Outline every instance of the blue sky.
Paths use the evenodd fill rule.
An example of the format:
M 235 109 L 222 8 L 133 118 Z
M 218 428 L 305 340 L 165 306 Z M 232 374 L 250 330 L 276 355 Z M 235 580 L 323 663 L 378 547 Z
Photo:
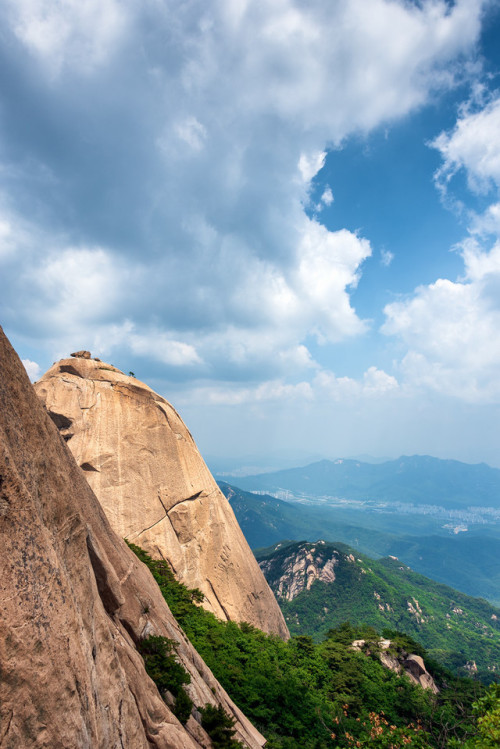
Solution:
M 205 455 L 235 463 L 251 459 L 274 465 L 285 457 L 427 454 L 500 465 L 500 240 L 500 59 L 500 9 L 497 0 L 420 0 L 273 1 L 221 0 L 188 2 L 117 0 L 5 0 L 0 11 L 0 321 L 33 378 L 71 351 L 84 348 L 150 384 L 178 407 Z

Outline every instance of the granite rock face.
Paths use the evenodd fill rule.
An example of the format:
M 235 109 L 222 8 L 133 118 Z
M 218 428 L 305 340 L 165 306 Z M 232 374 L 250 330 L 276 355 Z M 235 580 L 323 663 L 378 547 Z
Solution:
M 98 501 L 55 426 L 36 397 L 22 365 L 0 329 L 0 749 L 197 749 L 210 746 L 210 740 L 192 715 L 185 727 L 179 723 L 146 673 L 136 645 L 144 636 L 156 633 L 177 642 L 177 657 L 191 676 L 188 692 L 198 708 L 206 703 L 219 704 L 236 719 L 237 738 L 251 749 L 262 747 L 265 741 L 229 698 L 179 628 L 150 573 L 112 529 Z
M 293 550 L 289 557 L 280 562 L 279 578 L 274 579 L 275 560 L 262 560 L 259 565 L 268 579 L 273 579 L 273 587 L 279 599 L 291 601 L 305 590 L 310 590 L 315 581 L 330 583 L 335 582 L 335 566 L 338 562 L 339 552 L 331 553 L 323 548 L 325 542 L 319 541 L 315 544 L 306 543 L 298 547 L 294 546 Z
M 113 528 L 119 535 L 147 550 L 154 558 L 166 558 L 179 580 L 191 588 L 199 588 L 205 596 L 204 606 L 221 619 L 248 622 L 266 632 L 288 637 L 288 631 L 279 607 L 239 527 L 229 503 L 216 484 L 185 425 L 173 407 L 144 383 L 99 360 L 82 357 L 83 352 L 77 352 L 80 356 L 58 362 L 36 383 L 35 389 L 97 496 Z

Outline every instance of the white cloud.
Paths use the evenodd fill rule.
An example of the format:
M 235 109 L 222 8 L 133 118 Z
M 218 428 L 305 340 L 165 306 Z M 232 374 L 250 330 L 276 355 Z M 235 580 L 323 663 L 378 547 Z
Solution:
M 247 404 L 255 404 L 273 402 L 301 400 L 310 400 L 314 397 L 311 385 L 307 382 L 301 382 L 294 385 L 285 383 L 281 380 L 274 380 L 264 382 L 257 386 L 252 387 L 224 386 L 225 385 L 193 387 L 187 396 L 177 398 L 179 403 L 191 405 L 195 403 L 206 406 L 237 406 Z
M 457 172 L 463 169 L 470 189 L 475 192 L 495 191 L 495 201 L 480 215 L 470 212 L 469 236 L 458 248 L 464 263 L 464 276 L 455 280 L 440 278 L 431 284 L 419 287 L 406 299 L 387 305 L 385 309 L 386 321 L 382 329 L 387 334 L 397 336 L 407 349 L 401 360 L 401 371 L 408 385 L 431 390 L 472 403 L 500 403 L 500 340 L 498 334 L 500 326 L 500 205 L 497 201 L 500 184 L 500 98 L 489 100 L 482 109 L 473 111 L 471 101 L 464 107 L 454 128 L 439 135 L 432 144 L 442 154 L 443 164 L 436 174 L 437 186 L 446 197 L 450 197 L 450 183 Z
M 344 337 L 361 333 L 365 330 L 366 325 L 358 318 L 350 304 L 347 287 L 355 287 L 359 279 L 359 272 L 362 262 L 372 254 L 369 242 L 346 230 L 331 232 L 315 221 L 309 221 L 305 226 L 299 251 L 298 266 L 295 276 L 301 299 L 308 301 L 313 312 L 312 328 L 321 339 L 332 341 L 340 340 Z
M 380 260 L 381 264 L 385 267 L 388 267 L 392 262 L 394 258 L 394 254 L 390 250 L 382 249 L 380 253 Z
M 115 45 L 124 32 L 127 21 L 126 5 L 115 0 L 62 0 L 58 3 L 51 0 L 7 0 L 7 6 L 14 31 L 19 40 L 38 58 L 46 65 L 52 75 L 58 74 L 65 66 L 73 67 L 82 72 L 90 72 L 103 63 L 115 50 Z
M 331 188 L 327 186 L 322 195 L 320 199 L 320 202 L 326 206 L 330 206 L 334 201 L 334 197 Z
M 319 393 L 323 392 L 334 401 L 342 402 L 368 398 L 379 397 L 389 393 L 393 394 L 398 391 L 399 385 L 396 378 L 373 366 L 368 368 L 360 381 L 349 377 L 337 377 L 334 373 L 324 370 L 317 374 L 314 381 L 315 389 Z
M 15 246 L 12 235 L 12 228 L 10 222 L 7 220 L 0 218 L 0 260 L 1 260 L 11 254 Z
M 303 153 L 300 156 L 298 164 L 298 168 L 301 176 L 304 183 L 309 184 L 316 174 L 323 168 L 326 156 L 326 151 L 317 151 L 307 155 Z
M 142 356 L 147 356 L 163 363 L 174 367 L 200 365 L 202 361 L 193 345 L 177 340 L 168 337 L 165 333 L 158 331 L 153 331 L 146 334 L 131 333 L 127 342 L 133 353 Z
M 469 240 L 462 249 L 466 273 L 464 280 L 454 282 L 447 279 L 438 279 L 435 283 L 417 288 L 409 299 L 387 305 L 384 311 L 387 318 L 382 332 L 397 336 L 409 348 L 400 365 L 409 385 L 421 386 L 472 402 L 500 400 L 500 383 L 498 376 L 500 365 L 500 341 L 497 333 L 500 328 L 500 244 L 496 244 L 489 252 L 482 251 L 474 240 Z
M 493 100 L 478 112 L 467 112 L 459 118 L 452 131 L 442 133 L 430 144 L 439 151 L 443 159 L 443 164 L 436 174 L 437 183 L 445 190 L 452 177 L 462 168 L 466 171 L 469 187 L 475 192 L 487 192 L 493 185 L 500 186 L 500 97 Z
M 500 236 L 500 202 L 490 204 L 483 214 L 477 215 L 472 215 L 470 225 L 470 230 L 472 234 L 482 235 L 489 234 Z
M 115 354 L 120 351 L 218 380 L 289 383 L 318 370 L 306 341 L 336 342 L 364 333 L 369 325 L 356 314 L 350 295 L 360 278 L 363 262 L 372 253 L 368 240 L 346 230 L 333 232 L 305 215 L 304 207 L 314 178 L 323 165 L 327 148 L 339 147 L 349 134 L 367 130 L 405 115 L 455 79 L 454 60 L 478 39 L 482 3 L 478 0 L 408 2 L 365 0 L 253 3 L 219 0 L 209 3 L 87 1 L 11 0 L 0 12 L 4 35 L 13 43 L 4 46 L 20 76 L 15 101 L 24 97 L 21 112 L 5 131 L 5 151 L 16 164 L 16 178 L 0 173 L 10 200 L 7 215 L 11 265 L 1 280 L 9 324 L 51 351 L 96 346 Z M 31 167 L 16 155 L 27 152 L 54 178 L 49 186 L 34 179 Z M 34 106 L 40 127 L 25 131 L 25 112 Z M 18 232 L 20 214 L 34 217 L 25 237 Z M 36 58 L 36 65 L 24 53 L 16 59 L 19 43 Z M 320 203 L 330 205 L 334 194 L 327 188 Z
M 385 395 L 397 393 L 400 388 L 396 378 L 375 367 L 370 367 L 360 380 L 347 377 L 336 377 L 334 373 L 324 370 L 318 371 L 312 382 L 302 381 L 296 384 L 290 384 L 281 379 L 269 380 L 251 387 L 234 384 L 198 386 L 190 389 L 188 394 L 180 395 L 177 400 L 182 404 L 195 403 L 210 405 L 226 405 L 237 406 L 245 404 L 275 403 L 293 401 L 299 403 L 323 403 L 329 401 L 342 403 L 361 399 L 365 401 L 379 398 Z
M 385 393 L 396 390 L 399 386 L 395 377 L 371 365 L 364 374 L 363 379 L 363 393 L 366 394 L 373 395 Z
M 102 248 L 69 247 L 50 253 L 38 266 L 27 271 L 26 275 L 41 308 L 39 312 L 45 315 L 48 324 L 55 328 L 63 329 L 72 325 L 93 322 L 112 313 L 113 309 L 127 293 L 126 286 L 127 282 L 132 279 L 132 273 L 120 263 L 116 261 L 108 251 Z
M 207 136 L 207 129 L 194 117 L 188 117 L 177 125 L 176 130 L 178 137 L 188 145 L 189 145 L 192 150 L 196 152 L 202 149 Z
M 40 366 L 35 362 L 28 359 L 23 359 L 22 362 L 31 381 L 36 382 L 41 372 Z

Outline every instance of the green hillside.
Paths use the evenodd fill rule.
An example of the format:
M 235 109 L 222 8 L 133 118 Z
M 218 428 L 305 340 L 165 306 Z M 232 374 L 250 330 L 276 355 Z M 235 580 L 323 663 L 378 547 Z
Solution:
M 283 539 L 316 541 L 320 538 L 328 541 L 345 543 L 372 557 L 396 556 L 418 572 L 470 595 L 483 597 L 500 607 L 500 535 L 493 529 L 476 530 L 456 535 L 438 535 L 425 526 L 426 517 L 404 516 L 398 525 L 398 516 L 380 513 L 376 514 L 343 511 L 337 507 L 320 506 L 286 502 L 267 495 L 257 495 L 222 482 L 218 483 L 229 500 L 248 543 L 254 550 L 274 545 Z M 432 528 L 439 529 L 436 523 Z
M 405 632 L 422 644 L 432 658 L 458 674 L 470 674 L 487 682 L 495 680 L 500 671 L 500 611 L 481 599 L 473 598 L 420 575 L 395 558 L 372 560 L 342 544 L 303 542 L 281 545 L 258 555 L 259 563 L 280 604 L 291 633 L 321 638 L 332 628 L 348 620 L 355 626 L 366 623 L 379 630 L 388 629 Z
M 223 622 L 199 606 L 200 594 L 178 583 L 166 562 L 153 560 L 139 548 L 131 546 L 138 556 L 150 569 L 179 624 L 221 684 L 245 714 L 267 739 L 266 749 L 342 749 L 349 747 L 375 747 L 386 749 L 411 746 L 415 749 L 455 749 L 477 733 L 472 703 L 479 698 L 482 713 L 490 709 L 489 697 L 479 682 L 468 679 L 458 679 L 431 661 L 419 644 L 402 635 L 394 637 L 393 654 L 401 657 L 410 652 L 422 655 L 440 690 L 437 695 L 410 682 L 405 674 L 398 675 L 381 664 L 377 652 L 378 635 L 372 628 L 344 626 L 329 631 L 323 641 L 315 643 L 309 636 L 298 636 L 285 643 L 276 636 L 269 636 L 245 623 Z M 175 710 L 181 720 L 186 721 L 192 706 L 184 688 L 189 682 L 189 675 L 173 667 L 171 641 L 159 642 L 162 638 L 150 637 L 141 643 L 147 670 L 168 700 L 167 691 L 175 697 Z M 210 724 L 215 747 L 222 749 L 238 749 L 230 733 L 231 717 L 206 709 L 201 711 L 203 725 Z M 363 637 L 370 646 L 365 652 L 355 652 L 351 647 L 352 640 Z M 492 706 L 496 709 L 498 702 L 495 694 L 491 693 Z M 475 742 L 469 746 L 478 749 L 481 745 Z

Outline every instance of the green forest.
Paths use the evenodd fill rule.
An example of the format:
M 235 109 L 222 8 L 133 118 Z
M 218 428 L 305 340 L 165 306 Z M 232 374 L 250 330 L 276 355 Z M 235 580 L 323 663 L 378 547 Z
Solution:
M 355 627 L 347 622 L 329 630 L 319 643 L 304 635 L 296 636 L 285 642 L 275 636 L 269 636 L 246 623 L 222 622 L 201 607 L 202 594 L 177 582 L 167 563 L 151 559 L 142 549 L 130 546 L 151 571 L 180 626 L 230 696 L 268 740 L 267 749 L 332 749 L 346 747 L 382 747 L 397 749 L 402 746 L 447 748 L 496 746 L 500 728 L 500 690 L 495 684 L 488 689 L 476 680 L 456 676 L 428 657 L 424 648 L 409 636 L 395 632 L 391 633 L 393 653 L 414 653 L 422 655 L 440 691 L 436 696 L 382 666 L 378 657 L 380 633 L 368 625 Z M 167 689 L 170 678 L 178 695 L 182 695 L 187 681 L 172 663 L 170 645 L 165 649 L 163 669 L 174 671 L 172 676 L 162 673 L 162 656 L 148 663 L 147 650 L 158 651 L 158 642 L 151 648 L 146 640 L 142 646 L 147 670 L 162 690 Z M 210 728 L 215 749 L 237 747 L 231 731 L 231 718 L 205 706 L 201 717 Z M 352 640 L 365 639 L 363 653 L 350 649 Z M 186 709 L 186 697 L 181 696 L 180 712 Z

